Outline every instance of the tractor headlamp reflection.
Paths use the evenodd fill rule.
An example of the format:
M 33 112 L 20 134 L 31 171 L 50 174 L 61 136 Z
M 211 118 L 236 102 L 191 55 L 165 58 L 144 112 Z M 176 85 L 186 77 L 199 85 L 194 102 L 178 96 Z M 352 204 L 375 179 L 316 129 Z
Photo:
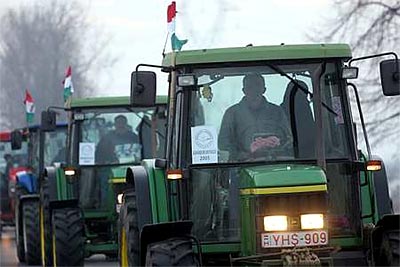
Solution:
M 324 226 L 324 218 L 323 214 L 302 214 L 300 220 L 301 218 L 301 228 L 304 229 L 322 229 Z
M 287 217 L 288 216 L 281 215 L 278 215 L 274 216 L 265 216 L 264 219 L 264 230 L 267 231 L 286 231 L 288 226 Z

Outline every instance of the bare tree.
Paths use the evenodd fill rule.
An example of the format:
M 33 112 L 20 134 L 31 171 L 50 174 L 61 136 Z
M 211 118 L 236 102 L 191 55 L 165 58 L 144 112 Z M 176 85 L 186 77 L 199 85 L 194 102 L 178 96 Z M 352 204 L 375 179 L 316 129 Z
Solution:
M 29 89 L 35 100 L 36 112 L 35 121 L 38 122 L 40 111 L 51 105 L 56 106 L 63 106 L 63 86 L 64 72 L 67 66 L 71 65 L 73 69 L 73 81 L 75 90 L 74 95 L 79 96 L 87 96 L 93 94 L 94 87 L 89 80 L 89 72 L 101 68 L 110 66 L 113 62 L 105 50 L 109 41 L 101 34 L 87 24 L 87 15 L 84 8 L 76 1 L 38 1 L 28 6 L 22 6 L 18 9 L 8 9 L 1 18 L 0 39 L 0 103 L 1 107 L 0 114 L 0 128 L 11 128 L 25 126 L 25 113 L 23 103 L 25 89 Z
M 399 48 L 400 30 L 400 0 L 335 0 L 333 5 L 334 11 L 331 13 L 332 17 L 323 28 L 318 30 L 309 36 L 311 40 L 321 42 L 348 42 L 351 46 L 355 56 L 360 56 L 381 53 L 385 51 L 391 51 L 400 52 Z M 399 119 L 400 115 L 400 97 L 384 97 L 381 91 L 377 60 L 371 60 L 367 63 L 369 66 L 368 71 L 360 73 L 361 77 L 360 88 L 359 92 L 361 100 L 366 116 L 366 125 L 373 144 L 377 145 L 383 142 L 395 142 L 398 144 L 398 138 L 400 123 Z M 364 69 L 367 64 L 363 64 Z

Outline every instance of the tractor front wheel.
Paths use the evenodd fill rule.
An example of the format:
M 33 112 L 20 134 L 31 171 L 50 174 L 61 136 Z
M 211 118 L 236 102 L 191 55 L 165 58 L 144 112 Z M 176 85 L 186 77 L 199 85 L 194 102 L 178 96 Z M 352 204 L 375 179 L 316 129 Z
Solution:
M 172 238 L 167 240 L 150 244 L 149 244 L 147 248 L 146 259 L 146 266 L 199 266 L 199 263 L 193 251 L 192 246 L 192 241 L 187 238 Z
M 134 190 L 130 190 L 124 193 L 124 202 L 122 205 L 119 215 L 119 223 L 120 227 L 119 236 L 119 256 L 120 266 L 124 267 L 131 266 L 140 266 L 139 251 L 139 235 L 138 222 L 136 200 L 136 196 Z
M 377 265 L 382 266 L 400 266 L 399 256 L 400 252 L 400 245 L 399 247 L 400 239 L 400 230 L 398 229 L 394 229 L 390 230 L 387 230 L 383 232 L 382 241 L 379 252 L 379 255 Z
M 49 203 L 49 188 L 47 178 L 45 178 L 42 183 L 40 190 L 40 204 L 39 213 L 40 235 L 40 245 L 42 262 L 42 266 L 51 266 L 53 263 L 52 258 L 51 235 L 52 237 L 51 230 L 51 223 Z
M 23 237 L 25 256 L 25 262 L 29 265 L 39 265 L 41 260 L 40 255 L 40 241 L 39 228 L 40 230 L 39 223 L 39 204 L 38 200 L 27 200 L 22 203 L 23 226 L 22 229 L 23 233 Z
M 65 208 L 61 209 L 54 209 L 52 212 L 52 231 L 53 261 L 53 266 L 83 266 L 84 260 L 84 240 L 83 236 L 84 232 L 83 219 L 80 209 L 76 208 Z

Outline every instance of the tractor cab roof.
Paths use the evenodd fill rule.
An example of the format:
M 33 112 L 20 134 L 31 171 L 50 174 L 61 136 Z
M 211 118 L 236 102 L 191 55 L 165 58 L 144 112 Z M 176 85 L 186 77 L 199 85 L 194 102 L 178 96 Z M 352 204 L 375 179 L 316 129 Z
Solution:
M 243 62 L 249 62 L 269 60 L 311 59 L 324 58 L 338 58 L 349 59 L 352 57 L 349 45 L 345 44 L 307 44 L 303 45 L 286 45 L 264 46 L 252 46 L 228 48 L 207 49 L 182 51 L 166 54 L 163 60 L 162 65 L 167 67 L 172 65 L 174 55 L 176 56 L 175 63 L 177 65 L 199 64 L 210 63 Z
M 72 109 L 76 108 L 80 108 L 111 107 L 123 107 L 130 106 L 130 97 L 126 96 L 114 96 L 110 97 L 100 97 L 78 98 L 73 98 L 71 102 L 70 106 Z M 167 102 L 167 96 L 163 95 L 164 96 L 157 96 L 156 99 L 156 105 L 166 104 Z

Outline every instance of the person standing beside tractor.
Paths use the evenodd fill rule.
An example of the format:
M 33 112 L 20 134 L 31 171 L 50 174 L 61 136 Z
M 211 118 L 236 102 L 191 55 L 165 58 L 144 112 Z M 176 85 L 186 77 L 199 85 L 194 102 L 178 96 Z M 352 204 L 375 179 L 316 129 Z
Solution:
M 267 101 L 263 95 L 266 90 L 264 78 L 259 74 L 247 74 L 243 79 L 243 90 L 244 96 L 240 102 L 228 108 L 223 117 L 219 134 L 218 141 L 220 149 L 229 152 L 229 160 L 232 161 L 261 158 L 267 158 L 278 156 L 292 156 L 292 137 L 289 124 L 282 108 Z

